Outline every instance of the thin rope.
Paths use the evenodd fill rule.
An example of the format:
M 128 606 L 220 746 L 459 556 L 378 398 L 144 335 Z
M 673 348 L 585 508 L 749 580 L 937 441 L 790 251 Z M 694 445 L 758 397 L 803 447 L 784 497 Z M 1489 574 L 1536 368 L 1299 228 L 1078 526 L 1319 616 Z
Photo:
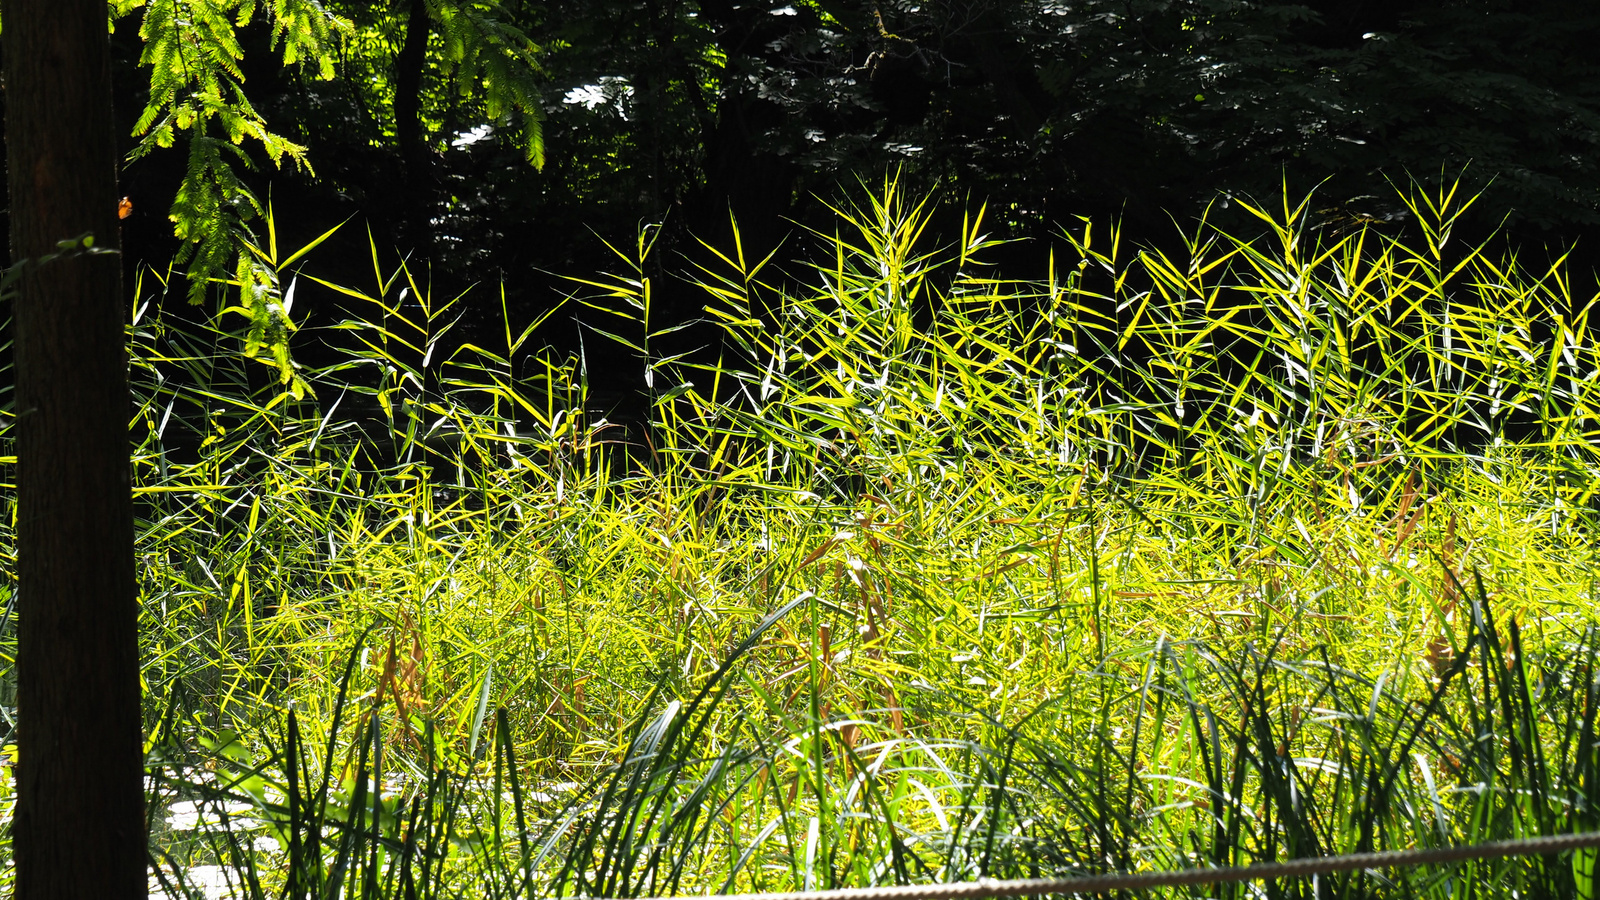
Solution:
M 1041 879 L 1009 880 L 983 879 L 972 882 L 925 885 L 902 885 L 772 893 L 719 895 L 715 900 L 977 900 L 981 898 L 1074 894 L 1253 881 L 1357 870 L 1392 868 L 1515 856 L 1546 855 L 1574 849 L 1600 847 L 1600 831 L 1502 841 L 1465 846 L 1362 853 L 1328 857 L 1314 857 L 1236 867 Z M 673 900 L 665 897 L 648 900 Z

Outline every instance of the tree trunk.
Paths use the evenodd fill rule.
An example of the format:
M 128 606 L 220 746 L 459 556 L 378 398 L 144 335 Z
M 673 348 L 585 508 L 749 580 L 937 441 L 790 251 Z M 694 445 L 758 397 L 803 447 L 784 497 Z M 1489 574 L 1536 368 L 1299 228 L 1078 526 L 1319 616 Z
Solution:
M 13 260 L 28 260 L 15 309 L 18 457 L 19 762 L 14 844 L 18 900 L 145 897 L 147 850 L 142 807 L 143 767 L 128 426 L 130 415 L 120 258 L 117 249 L 116 136 L 112 110 L 105 0 L 0 0 L 6 98 L 6 142 Z M 58 242 L 92 233 L 94 253 L 60 252 Z
M 431 167 L 420 118 L 421 91 L 431 24 L 425 0 L 410 0 L 404 41 L 396 57 L 395 90 L 393 105 L 397 143 L 404 173 L 408 183 L 401 202 L 405 205 L 407 222 L 413 232 L 411 238 L 428 258 L 432 258 L 432 228 L 429 220 L 434 199 Z
M 786 113 L 780 105 L 747 88 L 744 67 L 768 38 L 763 29 L 772 27 L 770 18 L 760 7 L 719 0 L 701 3 L 701 15 L 715 30 L 717 48 L 724 54 L 714 126 L 702 131 L 704 181 L 686 200 L 687 223 L 691 232 L 716 245 L 731 243 L 730 211 L 737 220 L 747 258 L 760 259 L 777 246 L 790 230 L 785 218 L 792 209 L 797 168 L 791 160 L 758 146 L 761 135 L 782 125 Z M 682 310 L 681 315 L 696 315 L 698 307 Z

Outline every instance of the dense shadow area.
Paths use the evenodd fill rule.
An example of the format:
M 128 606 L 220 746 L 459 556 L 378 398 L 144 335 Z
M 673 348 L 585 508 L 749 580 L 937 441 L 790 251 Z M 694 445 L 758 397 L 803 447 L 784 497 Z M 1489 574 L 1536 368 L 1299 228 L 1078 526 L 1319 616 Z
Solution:
M 1595 71 L 1581 60 L 1600 28 L 1594 10 L 1569 0 L 1279 4 L 1261 8 L 1228 0 L 1199 0 L 1132 10 L 1100 0 L 1070 6 L 1010 0 L 974 6 L 783 2 L 660 4 L 503 1 L 495 13 L 542 48 L 544 168 L 530 166 L 517 133 L 453 90 L 434 61 L 408 76 L 399 58 L 346 56 L 327 81 L 304 65 L 285 66 L 270 22 L 258 20 L 238 29 L 242 83 L 268 126 L 308 147 L 311 169 L 268 161 L 254 141 L 242 141 L 238 173 L 260 203 L 273 202 L 283 243 L 298 244 L 348 219 L 318 263 L 330 281 L 362 284 L 373 269 L 366 241 L 430 274 L 439 294 L 503 283 L 514 321 L 531 321 L 575 289 L 565 278 L 615 270 L 606 242 L 630 246 L 641 225 L 665 224 L 653 258 L 658 322 L 684 323 L 700 315 L 703 297 L 670 276 L 714 261 L 699 242 L 728 247 L 734 216 L 748 257 L 765 257 L 803 282 L 806 228 L 832 229 L 828 201 L 893 172 L 912 190 L 940 189 L 946 199 L 929 239 L 954 241 L 962 214 L 986 203 L 993 233 L 1017 242 L 990 255 L 1008 277 L 1037 278 L 1079 216 L 1122 224 L 1126 240 L 1171 254 L 1201 215 L 1241 238 L 1260 230 L 1229 198 L 1295 196 L 1316 188 L 1318 219 L 1335 231 L 1366 222 L 1413 228 L 1387 183 L 1462 184 L 1485 198 L 1456 228 L 1463 244 L 1496 230 L 1529 261 L 1568 247 L 1580 282 L 1600 263 L 1597 202 Z M 164 268 L 178 249 L 167 215 L 190 161 L 183 138 L 126 165 L 122 185 L 133 206 L 123 226 L 130 278 L 141 263 Z M 116 111 L 131 151 L 136 118 L 149 99 L 139 11 L 115 23 Z M 407 42 L 406 5 L 331 4 L 329 8 L 397 49 Z M 416 82 L 425 135 L 421 149 L 401 148 L 389 83 Z M 460 332 L 480 339 L 499 318 L 498 290 L 479 290 L 465 309 Z M 577 306 L 551 319 L 544 342 L 577 349 Z M 302 308 L 313 320 L 339 317 L 330 297 L 306 292 Z M 246 198 L 233 199 L 244 225 L 265 239 Z M 693 328 L 674 338 L 686 349 L 703 344 Z

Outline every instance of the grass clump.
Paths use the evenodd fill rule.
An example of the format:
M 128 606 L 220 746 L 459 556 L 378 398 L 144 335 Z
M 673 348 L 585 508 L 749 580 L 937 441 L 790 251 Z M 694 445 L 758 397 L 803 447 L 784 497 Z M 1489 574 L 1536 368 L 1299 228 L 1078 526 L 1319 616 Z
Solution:
M 1421 225 L 1417 246 L 1369 230 L 1320 239 L 1306 228 L 1306 203 L 1260 214 L 1266 237 L 1244 241 L 1201 225 L 1182 259 L 1136 249 L 1085 221 L 1042 282 L 1010 281 L 986 270 L 980 214 L 948 249 L 928 246 L 928 210 L 889 185 L 839 213 L 806 278 L 781 284 L 735 246 L 696 273 L 720 352 L 662 357 L 673 330 L 653 321 L 649 233 L 574 296 L 613 315 L 603 328 L 638 359 L 648 411 L 629 431 L 594 412 L 584 357 L 537 349 L 508 323 L 496 348 L 455 341 L 449 326 L 464 298 L 437 299 L 408 267 L 375 268 L 371 289 L 323 284 L 363 313 L 322 330 L 338 360 L 317 369 L 241 358 L 226 327 L 135 317 L 136 459 L 156 861 L 170 893 L 195 866 L 225 866 L 240 896 L 644 896 L 1218 865 L 1588 829 L 1595 799 L 1594 449 L 1599 371 L 1590 312 L 1559 266 L 1535 271 L 1449 240 L 1458 197 L 1407 195 Z M 1284 896 L 1568 896 L 1593 888 L 1591 855 L 1214 890 Z M 296 285 L 316 279 L 264 251 L 265 289 L 288 314 Z M 172 803 L 196 804 L 226 823 L 209 829 L 167 819 Z

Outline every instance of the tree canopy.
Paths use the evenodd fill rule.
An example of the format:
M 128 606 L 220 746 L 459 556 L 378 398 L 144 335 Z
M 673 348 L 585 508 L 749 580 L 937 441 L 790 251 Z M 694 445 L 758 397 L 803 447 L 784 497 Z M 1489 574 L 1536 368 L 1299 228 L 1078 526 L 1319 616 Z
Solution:
M 1405 218 L 1386 181 L 1466 179 L 1468 188 L 1487 187 L 1478 215 L 1534 242 L 1567 243 L 1600 224 L 1600 72 L 1587 51 L 1600 31 L 1600 13 L 1579 0 L 1418 0 L 1270 3 L 1235 0 L 450 0 L 114 0 L 120 102 L 129 127 L 130 252 L 154 262 L 178 242 L 191 266 L 193 299 L 206 291 L 204 276 L 234 271 L 240 242 L 271 192 L 307 233 L 353 216 L 370 221 L 377 237 L 465 281 L 506 277 L 514 291 L 543 282 L 537 272 L 600 265 L 603 237 L 627 236 L 642 222 L 666 221 L 667 247 L 693 248 L 692 234 L 715 239 L 733 212 L 747 241 L 766 249 L 816 215 L 837 186 L 893 168 L 964 203 L 984 202 L 1012 236 L 1046 237 L 1078 215 L 1122 217 L 1135 235 L 1167 233 L 1207 209 L 1225 216 L 1228 195 L 1263 197 L 1318 188 L 1322 222 Z

